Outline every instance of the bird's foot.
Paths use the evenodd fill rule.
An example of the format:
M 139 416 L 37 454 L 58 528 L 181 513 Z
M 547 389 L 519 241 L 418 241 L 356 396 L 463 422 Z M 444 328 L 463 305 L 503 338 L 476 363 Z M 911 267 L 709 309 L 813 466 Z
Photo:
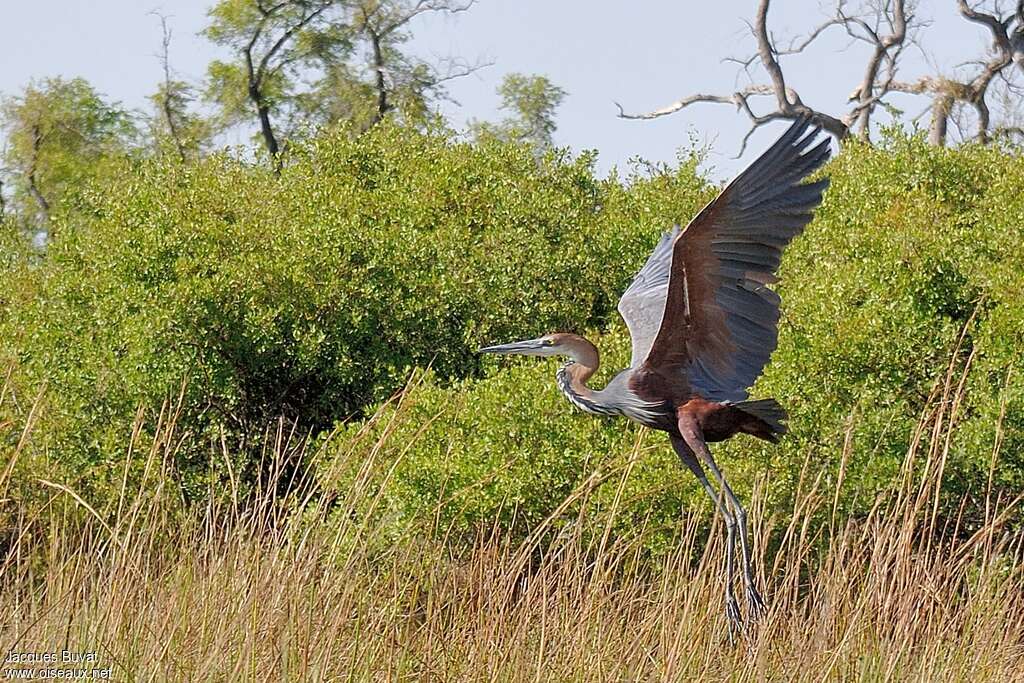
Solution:
M 756 587 L 752 584 L 746 585 L 746 597 L 749 617 L 752 622 L 758 621 L 766 614 L 766 605 L 762 597 Z
M 738 603 L 734 595 L 730 592 L 726 598 L 726 613 L 728 625 L 728 638 L 730 646 L 734 646 L 738 643 L 738 638 L 743 635 L 744 631 L 743 623 Z

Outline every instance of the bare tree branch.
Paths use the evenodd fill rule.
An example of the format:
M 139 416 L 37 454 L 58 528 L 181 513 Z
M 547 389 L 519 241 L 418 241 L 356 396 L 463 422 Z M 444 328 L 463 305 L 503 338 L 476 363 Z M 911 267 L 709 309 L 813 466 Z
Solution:
M 172 36 L 172 32 L 168 24 L 166 16 L 155 11 L 150 14 L 155 14 L 160 20 L 162 32 L 161 52 L 159 56 L 162 65 L 164 76 L 164 89 L 160 101 L 161 110 L 165 118 L 171 138 L 182 163 L 187 159 L 186 149 L 180 134 L 171 103 L 171 94 L 173 86 L 170 67 L 169 50 Z
M 991 137 L 994 139 L 1007 139 L 1016 137 L 1017 138 L 1024 139 L 1024 127 L 1016 126 L 1002 126 L 994 128 L 991 132 Z
M 1024 73 L 1024 0 L 1019 0 L 1017 6 L 1014 16 L 1017 24 L 1015 29 L 1010 36 L 1011 45 L 1013 52 L 1013 61 Z
M 845 15 L 845 1 L 841 0 L 837 8 L 837 16 L 852 37 L 867 42 L 874 47 L 866 67 L 864 76 L 860 84 L 853 92 L 849 99 L 857 103 L 843 120 L 850 128 L 857 127 L 861 138 L 869 139 L 871 118 L 876 105 L 888 94 L 896 74 L 896 66 L 903 49 L 907 35 L 908 22 L 906 13 L 905 0 L 893 0 L 891 18 L 885 14 L 891 30 L 889 34 L 879 35 L 878 29 L 870 27 L 862 18 Z M 884 61 L 888 65 L 885 79 L 879 84 L 879 71 Z M 858 25 L 863 31 L 863 36 L 859 35 L 852 29 Z
M 684 97 L 669 105 L 645 114 L 627 114 L 617 102 L 619 117 L 625 119 L 651 119 L 670 114 L 696 103 L 706 102 L 735 105 L 748 116 L 751 122 L 750 130 L 742 142 L 740 154 L 744 152 L 747 141 L 754 130 L 773 120 L 807 117 L 840 140 L 847 135 L 848 125 L 841 120 L 805 104 L 797 91 L 787 84 L 777 56 L 784 54 L 794 54 L 801 51 L 811 44 L 829 27 L 841 22 L 837 19 L 831 19 L 815 28 L 802 42 L 792 45 L 784 51 L 777 50 L 767 28 L 767 18 L 771 0 L 759 0 L 754 22 L 751 29 L 756 41 L 757 49 L 756 56 L 746 60 L 732 59 L 728 60 L 743 65 L 745 69 L 757 59 L 769 77 L 770 85 L 753 84 L 737 91 L 731 95 L 699 94 Z M 775 97 L 775 109 L 763 114 L 756 114 L 750 106 L 749 97 L 765 95 Z
M 1006 28 L 1002 20 L 991 14 L 978 11 L 970 7 L 967 0 L 956 0 L 960 14 L 969 21 L 975 22 L 987 27 L 992 34 L 997 51 L 1008 53 L 1012 52 Z
M 837 17 L 828 20 L 820 24 L 807 35 L 803 40 L 798 43 L 793 41 L 788 48 L 781 50 L 776 50 L 775 55 L 782 56 L 799 54 L 806 50 L 824 31 L 833 26 L 839 25 L 843 22 Z
M 931 121 L 929 139 L 935 144 L 945 144 L 951 118 L 959 126 L 958 112 L 964 108 L 974 113 L 977 122 L 973 137 L 983 144 L 989 141 L 994 119 L 986 97 L 997 78 L 1001 91 L 1022 96 L 1024 91 L 1012 78 L 1017 73 L 1016 64 L 1024 74 L 1024 0 L 1016 0 L 1014 11 L 1001 10 L 999 1 L 956 0 L 956 7 L 963 18 L 986 29 L 991 36 L 992 46 L 987 58 L 968 62 L 974 73 L 967 77 L 925 76 L 909 82 L 897 80 L 899 63 L 908 45 L 915 45 L 914 29 L 926 25 L 913 16 L 914 0 L 863 0 L 852 8 L 853 0 L 835 0 L 835 14 L 816 26 L 802 39 L 794 40 L 784 49 L 779 50 L 768 28 L 769 0 L 758 0 L 754 19 L 750 28 L 756 42 L 757 52 L 746 58 L 727 57 L 725 61 L 736 63 L 750 76 L 752 66 L 759 65 L 767 76 L 768 84 L 755 82 L 732 93 L 698 93 L 685 96 L 666 106 L 644 113 L 628 113 L 617 103 L 619 118 L 643 121 L 668 115 L 697 103 L 733 104 L 750 119 L 751 128 L 744 140 L 744 146 L 751 132 L 768 121 L 805 116 L 841 140 L 852 129 L 865 139 L 869 138 L 873 115 L 891 93 L 922 95 L 931 99 Z M 803 102 L 797 90 L 787 82 L 780 57 L 802 53 L 833 26 L 842 26 L 853 44 L 862 43 L 871 48 L 860 83 L 851 91 L 845 113 L 834 116 L 811 107 Z M 774 98 L 774 108 L 756 114 L 749 98 L 766 95 Z
M 755 20 L 754 33 L 757 40 L 758 54 L 764 68 L 772 81 L 780 112 L 784 112 L 792 103 L 786 92 L 786 88 L 784 76 L 775 55 L 775 51 L 767 31 L 767 14 L 771 0 L 760 0 Z
M 405 14 L 401 15 L 389 24 L 381 28 L 381 35 L 386 36 L 407 23 L 420 14 L 432 12 L 442 12 L 448 14 L 457 14 L 467 11 L 475 5 L 476 0 L 469 0 L 463 4 L 455 4 L 449 0 L 418 0 L 411 10 Z
M 997 2 L 995 13 L 983 11 L 977 6 L 972 6 L 965 0 L 957 0 L 958 12 L 968 21 L 983 26 L 989 30 L 992 38 L 991 56 L 986 60 L 973 60 L 963 64 L 975 66 L 978 70 L 972 79 L 958 79 L 947 77 L 924 77 L 913 83 L 890 83 L 890 89 L 900 92 L 927 95 L 933 99 L 931 110 L 932 116 L 929 139 L 933 144 L 944 145 L 948 136 L 949 121 L 954 115 L 958 104 L 972 108 L 977 116 L 975 139 L 985 145 L 991 138 L 991 114 L 986 98 L 992 82 L 999 76 L 1013 92 L 1015 87 L 1006 76 L 1005 70 L 1015 62 L 1024 63 L 1024 54 L 1018 55 L 1024 40 L 1024 0 L 1018 2 L 1016 11 L 1004 17 L 999 13 Z M 1017 25 L 1011 34 L 1009 28 L 1015 21 Z
M 751 85 L 731 95 L 697 94 L 688 96 L 659 109 L 647 113 L 633 114 L 626 113 L 622 106 L 617 102 L 613 103 L 619 109 L 618 118 L 630 120 L 649 120 L 672 114 L 693 104 L 705 102 L 727 104 L 733 104 L 740 108 L 741 99 L 751 95 L 758 94 L 764 95 L 771 94 L 771 89 L 767 86 Z

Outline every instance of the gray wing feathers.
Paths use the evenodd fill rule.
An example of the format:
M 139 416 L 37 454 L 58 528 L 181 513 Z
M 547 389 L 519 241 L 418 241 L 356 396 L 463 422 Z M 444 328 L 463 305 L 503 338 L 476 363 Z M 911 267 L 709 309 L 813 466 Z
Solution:
M 645 264 L 637 274 L 620 299 L 618 309 L 630 332 L 632 343 L 631 367 L 637 367 L 647 356 L 661 326 L 671 269 L 672 248 L 680 230 L 678 224 L 672 231 L 663 235 Z
M 777 344 L 777 325 L 779 317 L 779 296 L 766 286 L 774 281 L 784 247 L 811 221 L 813 211 L 819 204 L 829 179 L 799 185 L 802 179 L 824 164 L 830 153 L 828 138 L 807 150 L 820 131 L 817 127 L 804 137 L 809 125 L 805 119 L 797 122 L 764 154 L 732 181 L 727 189 L 728 204 L 710 247 L 717 258 L 715 298 L 725 315 L 726 325 L 735 348 L 730 362 L 722 367 L 703 358 L 694 358 L 688 372 L 691 386 L 710 400 L 741 401 L 747 398 L 747 390 L 760 374 Z

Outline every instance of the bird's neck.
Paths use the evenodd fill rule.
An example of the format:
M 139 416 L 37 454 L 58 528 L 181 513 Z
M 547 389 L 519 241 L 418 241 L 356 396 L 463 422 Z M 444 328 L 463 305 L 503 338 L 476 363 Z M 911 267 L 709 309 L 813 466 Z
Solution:
M 600 364 L 598 349 L 587 339 L 575 335 L 564 342 L 568 348 L 571 359 L 563 368 L 569 377 L 571 386 L 577 391 L 589 393 L 590 389 L 586 386 L 586 382 L 590 379 L 597 370 Z
M 581 337 L 575 337 L 569 345 L 569 354 L 571 359 L 560 368 L 557 374 L 557 380 L 559 388 L 572 403 L 581 409 L 594 414 L 612 414 L 595 400 L 595 392 L 585 384 L 599 368 L 599 355 L 595 346 L 587 340 Z

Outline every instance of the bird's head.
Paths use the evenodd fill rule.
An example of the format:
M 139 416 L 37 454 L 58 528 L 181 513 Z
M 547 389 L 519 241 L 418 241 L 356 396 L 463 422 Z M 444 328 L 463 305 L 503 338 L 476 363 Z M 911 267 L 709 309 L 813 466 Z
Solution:
M 578 335 L 570 333 L 554 333 L 537 338 L 481 348 L 477 353 L 538 356 L 542 357 L 555 356 L 567 356 L 571 359 L 570 366 L 575 369 L 576 379 L 582 383 L 599 368 L 599 355 L 595 346 L 588 340 Z
M 572 350 L 566 339 L 568 335 L 557 333 L 543 336 L 538 338 L 485 347 L 478 350 L 478 353 L 485 353 L 509 355 L 545 356 L 570 355 Z

